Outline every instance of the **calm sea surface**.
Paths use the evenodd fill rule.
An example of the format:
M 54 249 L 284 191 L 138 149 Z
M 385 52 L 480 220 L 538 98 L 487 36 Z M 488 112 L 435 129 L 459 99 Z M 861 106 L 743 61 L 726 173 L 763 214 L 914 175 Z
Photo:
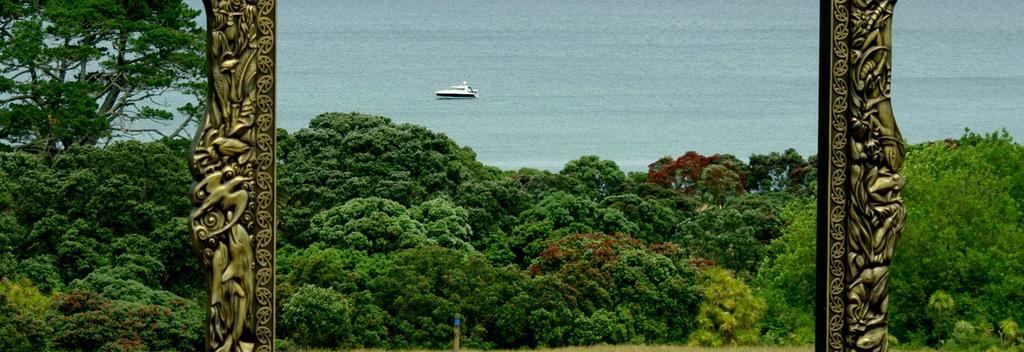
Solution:
M 469 0 L 381 0 L 367 1 L 303 0 L 279 2 L 279 125 L 291 132 L 304 127 L 318 113 L 356 111 L 388 116 L 397 122 L 424 125 L 474 149 L 482 162 L 509 170 L 524 167 L 558 170 L 568 161 L 590 153 L 614 161 L 626 171 L 643 170 L 658 157 L 694 150 L 705 154 L 730 153 L 741 157 L 793 147 L 805 155 L 816 152 L 818 0 L 740 0 L 718 1 L 675 0 L 507 1 Z M 1024 134 L 1024 0 L 903 0 L 896 6 L 893 105 L 901 129 L 910 143 L 960 136 L 965 127 L 984 132 L 1005 128 L 1019 141 Z M 473 100 L 437 100 L 431 92 L 466 80 L 482 94 Z

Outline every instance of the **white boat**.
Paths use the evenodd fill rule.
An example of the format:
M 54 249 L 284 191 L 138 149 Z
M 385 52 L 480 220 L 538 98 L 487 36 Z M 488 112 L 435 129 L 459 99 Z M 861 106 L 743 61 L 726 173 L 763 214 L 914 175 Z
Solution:
M 448 89 L 437 91 L 435 93 L 436 96 L 444 98 L 473 98 L 477 97 L 478 91 L 471 87 L 464 81 L 461 85 L 457 85 L 449 87 Z

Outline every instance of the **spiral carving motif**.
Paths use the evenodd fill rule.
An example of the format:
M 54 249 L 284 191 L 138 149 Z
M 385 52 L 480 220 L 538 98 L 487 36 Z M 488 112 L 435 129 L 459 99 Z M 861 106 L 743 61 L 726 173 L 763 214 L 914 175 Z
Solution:
M 208 292 L 204 347 L 206 351 L 233 352 L 272 351 L 274 324 L 274 257 L 276 178 L 274 164 L 275 154 L 274 70 L 275 2 L 271 0 L 204 0 L 208 26 L 207 45 L 208 93 L 205 113 L 193 142 L 189 163 L 194 180 L 192 191 L 193 210 L 190 215 L 190 234 L 193 248 L 200 260 Z

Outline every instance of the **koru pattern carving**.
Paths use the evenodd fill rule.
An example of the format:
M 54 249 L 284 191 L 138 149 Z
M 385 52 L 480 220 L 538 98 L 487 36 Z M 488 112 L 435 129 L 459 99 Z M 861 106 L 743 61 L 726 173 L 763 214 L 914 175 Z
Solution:
M 189 164 L 194 180 L 191 195 L 194 208 L 190 216 L 190 235 L 193 248 L 200 260 L 208 290 L 205 350 L 220 352 L 272 352 L 274 343 L 274 261 L 276 214 L 274 206 L 276 197 L 275 140 L 275 0 L 204 0 L 208 28 L 207 60 L 209 89 L 205 113 L 194 140 Z
M 847 44 L 849 37 L 849 0 L 830 0 L 830 37 L 831 42 L 829 82 L 828 113 L 828 134 L 829 154 L 821 159 L 828 163 L 822 168 L 828 181 L 818 187 L 827 187 L 825 201 L 828 210 L 823 214 L 819 214 L 819 218 L 826 217 L 826 237 L 817 239 L 826 241 L 825 247 L 827 251 L 825 260 L 825 282 L 818 282 L 819 289 L 826 289 L 824 297 L 824 321 L 820 322 L 818 339 L 825 340 L 824 345 L 828 351 L 843 351 L 845 346 L 844 335 L 845 279 L 846 236 L 847 186 L 846 182 L 848 178 L 847 151 L 848 140 L 847 131 L 847 124 L 849 109 L 849 48 Z M 824 337 L 820 330 L 824 330 Z

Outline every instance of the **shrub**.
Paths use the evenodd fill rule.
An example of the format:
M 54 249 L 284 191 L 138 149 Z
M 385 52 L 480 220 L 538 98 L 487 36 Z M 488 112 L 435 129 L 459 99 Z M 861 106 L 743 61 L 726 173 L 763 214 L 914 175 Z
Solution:
M 354 308 L 349 300 L 343 295 L 329 288 L 322 288 L 311 285 L 307 285 L 298 289 L 287 302 L 283 309 L 282 322 L 286 326 L 297 343 L 308 346 L 321 347 L 329 347 L 352 346 L 354 342 L 351 337 L 353 327 L 352 323 Z
M 753 296 L 748 286 L 733 277 L 732 273 L 727 270 L 719 268 L 710 268 L 700 271 L 700 290 L 702 298 L 697 319 L 697 330 L 689 337 L 689 344 L 694 345 L 716 347 L 736 345 L 744 346 L 757 344 L 759 340 L 759 331 L 757 323 L 765 308 L 764 302 Z
M 70 293 L 58 296 L 54 330 L 61 332 L 56 335 L 55 346 L 60 349 L 70 351 L 117 350 L 150 351 L 179 350 L 202 350 L 204 312 L 196 302 L 186 301 L 178 298 L 160 305 L 120 300 L 110 300 L 94 292 L 74 291 Z
M 52 305 L 52 300 L 43 294 L 26 279 L 16 282 L 10 282 L 0 279 L 0 350 L 7 351 L 45 351 L 50 349 L 52 345 L 53 328 L 46 319 L 46 314 Z
M 938 290 L 931 295 L 928 301 L 927 308 L 928 314 L 933 323 L 935 333 L 941 339 L 948 337 L 950 333 L 955 328 L 951 319 L 956 312 L 956 303 L 953 297 L 944 291 Z M 958 324 L 961 322 L 955 322 Z

